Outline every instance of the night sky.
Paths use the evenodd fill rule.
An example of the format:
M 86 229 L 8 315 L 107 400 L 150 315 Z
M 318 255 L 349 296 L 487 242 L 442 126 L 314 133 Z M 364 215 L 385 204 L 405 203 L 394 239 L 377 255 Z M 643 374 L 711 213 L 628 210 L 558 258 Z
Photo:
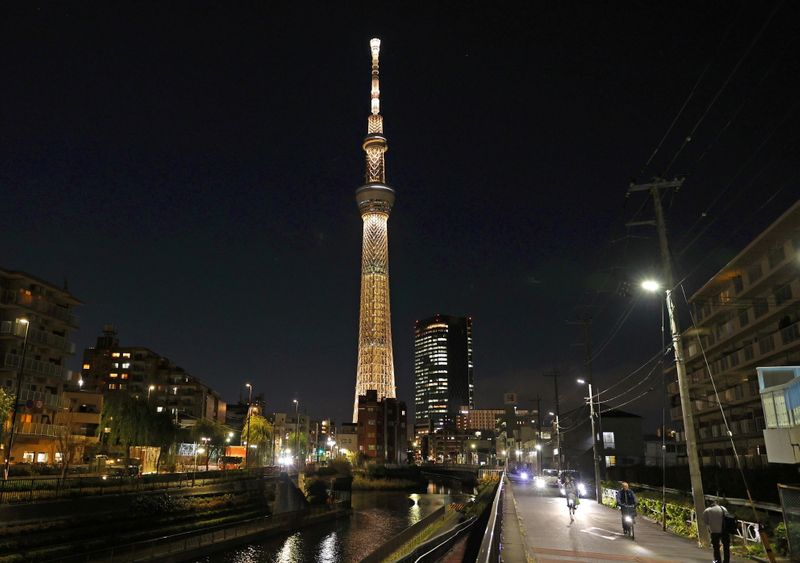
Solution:
M 625 228 L 626 221 L 651 219 L 652 209 L 644 195 L 625 196 L 629 180 L 687 174 L 683 189 L 665 201 L 677 272 L 689 294 L 800 197 L 798 170 L 800 17 L 792 3 L 750 2 L 419 3 L 387 8 L 377 3 L 207 4 L 189 2 L 120 4 L 56 3 L 4 9 L 0 31 L 0 120 L 1 268 L 25 271 L 69 288 L 82 302 L 77 350 L 90 346 L 106 322 L 116 325 L 123 345 L 149 346 L 236 401 L 246 380 L 266 396 L 269 410 L 289 410 L 293 396 L 313 415 L 347 422 L 352 408 L 357 345 L 361 223 L 353 194 L 363 181 L 362 141 L 369 111 L 369 38 L 381 37 L 381 106 L 388 140 L 387 181 L 398 193 L 389 228 L 394 353 L 399 397 L 412 402 L 413 321 L 437 313 L 473 316 L 478 407 L 501 405 L 503 391 L 517 391 L 525 401 L 540 393 L 552 409 L 552 387 L 540 374 L 557 366 L 562 372 L 563 408 L 580 403 L 581 329 L 564 322 L 591 312 L 596 350 L 614 334 L 593 363 L 600 384 L 609 385 L 652 356 L 661 346 L 659 300 L 618 294 L 619 285 L 658 272 L 658 243 L 651 227 Z M 656 391 L 624 408 L 652 416 L 662 397 Z M 689 102 L 649 167 L 645 164 L 701 75 Z M 690 143 L 670 162 L 696 124 Z

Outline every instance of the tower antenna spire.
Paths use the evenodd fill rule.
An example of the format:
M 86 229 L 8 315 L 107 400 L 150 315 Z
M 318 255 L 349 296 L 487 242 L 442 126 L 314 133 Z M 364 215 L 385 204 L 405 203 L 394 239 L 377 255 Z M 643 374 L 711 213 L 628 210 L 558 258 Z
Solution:
M 379 61 L 380 45 L 381 41 L 377 38 L 370 39 L 370 45 L 372 57 L 372 74 L 371 87 L 371 111 L 372 115 L 378 115 L 380 112 L 380 99 L 379 76 Z

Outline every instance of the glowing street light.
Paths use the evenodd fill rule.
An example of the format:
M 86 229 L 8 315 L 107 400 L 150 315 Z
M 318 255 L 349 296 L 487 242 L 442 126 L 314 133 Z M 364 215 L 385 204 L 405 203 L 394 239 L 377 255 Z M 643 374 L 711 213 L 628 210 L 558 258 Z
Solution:
M 155 385 L 150 385 L 148 388 L 148 396 L 147 394 L 148 400 L 149 400 L 151 396 L 151 392 L 156 389 Z
M 641 288 L 648 292 L 655 293 L 661 289 L 661 284 L 654 280 L 646 280 L 641 283 Z

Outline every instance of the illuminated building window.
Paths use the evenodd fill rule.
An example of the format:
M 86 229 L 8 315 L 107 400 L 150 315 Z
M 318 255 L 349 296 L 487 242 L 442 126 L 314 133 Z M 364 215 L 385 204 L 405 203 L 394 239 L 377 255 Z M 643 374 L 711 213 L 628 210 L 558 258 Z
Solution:
M 602 433 L 604 448 L 609 449 L 615 449 L 615 438 L 613 432 L 604 432 Z
M 128 369 L 130 366 L 130 362 L 125 362 L 120 366 L 124 369 Z
M 83 370 L 87 370 L 91 369 L 91 368 L 90 364 L 87 363 L 83 364 Z
M 113 373 L 109 373 L 109 377 L 112 378 L 116 378 L 118 377 L 118 373 L 112 372 Z
M 117 387 L 118 386 L 114 383 L 110 383 L 109 382 L 108 387 L 111 390 L 115 390 Z
M 128 379 L 128 374 L 126 373 L 122 373 L 121 375 L 121 379 Z
M 54 461 L 57 463 L 61 463 L 63 459 L 63 455 L 62 452 L 55 452 Z
M 605 463 L 606 467 L 612 467 L 616 465 L 616 456 L 605 456 Z
M 124 352 L 126 353 L 122 353 L 122 357 L 125 358 L 130 358 L 130 353 L 128 352 Z
M 31 451 L 25 451 L 23 454 L 23 462 L 29 463 L 33 463 L 34 461 L 35 456 L 35 452 Z
M 22 414 L 20 418 L 21 422 L 24 423 L 31 423 L 32 421 L 32 415 L 30 414 Z
M 162 406 L 157 406 L 156 410 L 159 414 L 160 413 L 164 411 L 164 407 Z
M 39 463 L 47 463 L 49 455 L 45 452 L 38 452 L 36 456 L 36 462 Z
M 113 352 L 111 357 L 118 358 L 120 357 L 120 353 L 118 352 Z

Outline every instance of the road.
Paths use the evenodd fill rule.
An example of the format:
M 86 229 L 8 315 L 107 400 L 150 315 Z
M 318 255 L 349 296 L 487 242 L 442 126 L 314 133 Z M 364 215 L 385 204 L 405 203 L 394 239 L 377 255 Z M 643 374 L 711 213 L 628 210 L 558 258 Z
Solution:
M 678 563 L 701 562 L 707 563 L 713 559 L 710 547 L 704 550 L 697 547 L 695 542 L 662 531 L 659 525 L 638 518 L 636 525 L 636 540 L 632 541 L 622 533 L 619 512 L 598 504 L 592 499 L 582 499 L 577 511 L 574 523 L 570 521 L 565 499 L 557 495 L 557 489 L 536 490 L 530 482 L 512 482 L 511 490 L 516 501 L 516 508 L 525 536 L 525 543 L 529 552 L 538 563 L 595 562 L 671 562 Z M 731 561 L 745 561 L 732 558 Z

